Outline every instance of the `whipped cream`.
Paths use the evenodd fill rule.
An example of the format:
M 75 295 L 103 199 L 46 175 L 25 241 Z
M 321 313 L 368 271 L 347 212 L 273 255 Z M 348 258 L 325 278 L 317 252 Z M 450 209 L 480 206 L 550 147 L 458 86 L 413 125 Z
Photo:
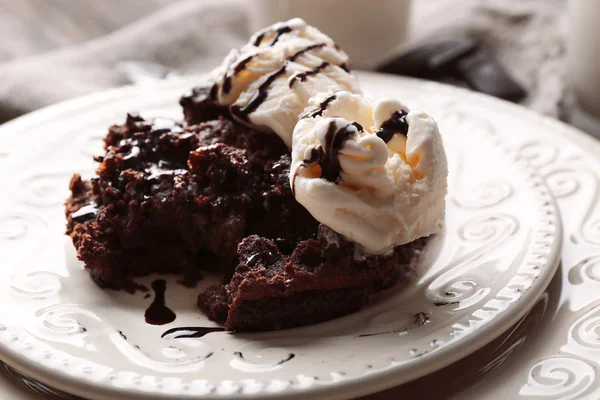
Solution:
M 212 72 L 209 79 L 214 83 L 213 95 L 218 102 L 225 105 L 231 105 L 232 114 L 242 122 L 251 124 L 255 128 L 273 131 L 290 147 L 292 143 L 292 134 L 299 116 L 306 108 L 311 98 L 317 94 L 329 94 L 341 90 L 359 93 L 354 77 L 349 71 L 350 63 L 347 55 L 337 47 L 333 40 L 315 28 L 307 25 L 303 20 L 297 18 L 286 22 L 273 25 L 253 35 L 248 43 L 239 50 L 233 50 L 226 58 L 223 64 Z
M 445 197 L 447 189 L 447 163 L 442 140 L 435 121 L 424 113 L 409 110 L 398 101 L 389 99 L 376 101 L 361 95 L 349 67 L 349 57 L 326 35 L 297 18 L 267 28 L 253 35 L 249 42 L 239 50 L 233 50 L 210 77 L 212 84 L 211 95 L 214 100 L 229 107 L 234 118 L 257 129 L 275 132 L 292 149 L 291 186 L 296 199 L 320 222 L 358 244 L 357 249 L 370 254 L 387 254 L 395 247 L 436 232 L 445 212 Z
M 293 131 L 291 185 L 296 199 L 319 221 L 345 237 L 361 245 L 367 254 L 386 254 L 395 247 L 436 232 L 445 212 L 445 197 L 447 190 L 447 162 L 440 133 L 434 120 L 424 113 L 409 110 L 397 100 L 388 99 L 376 101 L 367 97 L 346 92 L 338 92 L 331 95 L 323 94 L 311 99 L 309 108 L 299 120 Z

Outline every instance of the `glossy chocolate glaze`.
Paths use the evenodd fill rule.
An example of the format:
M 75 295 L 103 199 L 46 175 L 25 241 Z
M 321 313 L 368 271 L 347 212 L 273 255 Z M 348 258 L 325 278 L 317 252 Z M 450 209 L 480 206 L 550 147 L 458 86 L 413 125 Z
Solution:
M 83 222 L 94 219 L 98 212 L 98 206 L 95 204 L 89 204 L 80 208 L 79 210 L 72 214 L 73 221 L 78 222 Z

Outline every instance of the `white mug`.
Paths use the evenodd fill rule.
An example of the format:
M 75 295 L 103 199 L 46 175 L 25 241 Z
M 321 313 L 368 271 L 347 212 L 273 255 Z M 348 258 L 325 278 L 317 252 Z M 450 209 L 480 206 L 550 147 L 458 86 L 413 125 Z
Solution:
M 576 102 L 583 110 L 597 118 L 600 118 L 600 1 L 594 0 L 571 0 L 569 11 L 570 25 L 568 47 L 568 69 L 569 81 L 574 93 Z
M 407 37 L 411 0 L 248 0 L 251 28 L 253 32 L 279 21 L 285 21 L 295 17 L 300 17 L 332 38 L 351 57 L 353 68 L 364 69 L 371 69 L 400 47 L 405 41 Z

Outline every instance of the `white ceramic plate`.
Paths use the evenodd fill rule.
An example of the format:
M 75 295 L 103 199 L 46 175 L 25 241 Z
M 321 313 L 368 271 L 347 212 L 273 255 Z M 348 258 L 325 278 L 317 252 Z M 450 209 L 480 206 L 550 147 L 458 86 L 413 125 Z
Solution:
M 144 87 L 113 90 L 49 108 L 0 127 L 0 187 L 4 194 L 0 200 L 0 251 L 4 258 L 0 274 L 0 358 L 31 377 L 64 391 L 93 399 L 114 395 L 124 398 L 164 398 L 168 396 L 222 398 L 282 396 L 344 398 L 373 392 L 419 377 L 458 360 L 497 337 L 528 311 L 551 280 L 558 262 L 561 232 L 557 209 L 542 179 L 499 139 L 512 132 L 497 132 L 486 120 L 458 107 L 454 97 L 436 94 L 427 83 L 361 73 L 362 85 L 368 93 L 398 97 L 410 106 L 428 110 L 440 122 L 450 162 L 449 192 L 444 230 L 428 245 L 417 279 L 408 290 L 382 293 L 360 312 L 322 324 L 283 331 L 255 334 L 211 333 L 201 338 L 171 339 L 160 337 L 171 328 L 215 326 L 195 308 L 195 298 L 202 288 L 186 289 L 168 277 L 166 302 L 177 314 L 177 320 L 166 326 L 146 325 L 143 312 L 153 300 L 143 295 L 104 291 L 95 286 L 77 261 L 69 240 L 65 236 L 62 203 L 67 195 L 66 186 L 72 172 L 93 172 L 92 154 L 100 152 L 100 141 L 109 124 L 122 121 L 126 111 L 140 110 L 145 117 L 164 116 L 182 117 L 177 102 L 179 94 L 200 80 L 188 78 Z M 148 285 L 155 277 L 140 280 Z M 215 282 L 207 278 L 201 287 Z

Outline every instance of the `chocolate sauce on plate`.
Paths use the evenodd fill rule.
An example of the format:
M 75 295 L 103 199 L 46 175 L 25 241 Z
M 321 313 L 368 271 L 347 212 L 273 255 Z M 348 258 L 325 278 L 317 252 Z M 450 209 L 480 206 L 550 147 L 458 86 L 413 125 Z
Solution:
M 224 332 L 226 329 L 219 327 L 180 327 L 178 328 L 173 328 L 168 330 L 161 335 L 161 338 L 167 339 L 167 340 L 183 338 L 199 338 L 204 336 L 210 333 L 217 332 Z
M 176 314 L 166 306 L 165 301 L 166 281 L 163 279 L 159 279 L 152 282 L 151 287 L 155 293 L 154 300 L 145 312 L 145 319 L 148 324 L 155 325 L 164 325 L 176 320 Z

